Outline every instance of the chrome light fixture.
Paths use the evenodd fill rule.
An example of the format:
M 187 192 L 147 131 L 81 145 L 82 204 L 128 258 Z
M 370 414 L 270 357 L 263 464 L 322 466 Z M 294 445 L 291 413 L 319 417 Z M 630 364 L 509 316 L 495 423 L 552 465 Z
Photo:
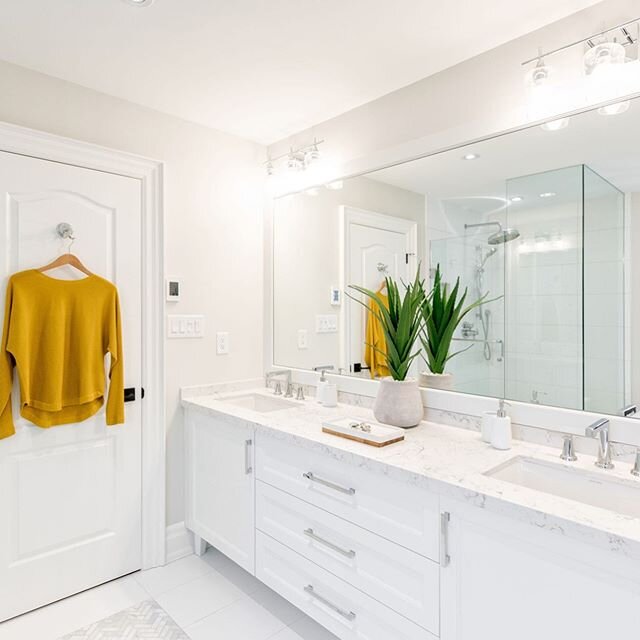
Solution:
M 602 42 L 592 47 L 585 53 L 584 60 L 585 73 L 588 83 L 590 100 L 594 102 L 602 102 L 624 93 L 626 53 L 623 45 L 614 40 Z M 624 101 L 602 107 L 597 111 L 603 115 L 615 115 L 626 112 L 630 106 L 630 101 Z
M 638 43 L 640 32 L 640 17 L 546 52 L 538 51 L 538 55 L 521 63 L 525 67 L 535 64 L 525 75 L 529 94 L 529 113 L 531 120 L 541 120 L 558 113 L 569 111 L 576 106 L 571 99 L 564 101 L 570 88 L 579 95 L 585 94 L 590 104 L 601 104 L 598 110 L 602 115 L 617 115 L 628 110 L 631 102 L 623 98 L 640 90 L 640 74 L 632 74 L 634 68 L 640 66 L 640 47 Z M 568 80 L 560 84 L 552 68 L 546 62 L 547 58 L 581 45 L 586 48 L 583 58 L 583 73 L 566 73 Z M 569 117 L 557 117 L 541 125 L 545 131 L 557 131 L 565 128 L 569 123 Z M 637 64 L 629 65 L 628 53 L 637 59 Z
M 307 169 L 318 162 L 321 156 L 319 146 L 325 141 L 314 138 L 313 143 L 297 147 L 290 147 L 288 152 L 275 157 L 269 156 L 267 160 L 263 163 L 266 172 L 269 177 L 276 173 L 276 165 L 280 163 L 285 164 L 287 169 L 292 172 L 299 172 Z
M 553 68 L 546 64 L 540 51 L 540 56 L 537 60 L 535 67 L 526 74 L 525 78 L 529 93 L 529 105 L 530 115 L 533 119 L 537 120 L 547 116 L 554 111 L 554 104 L 557 100 L 556 96 L 557 92 L 557 88 L 554 84 L 554 75 Z M 561 118 L 541 124 L 541 128 L 546 131 L 557 131 L 566 128 L 569 123 L 570 118 Z

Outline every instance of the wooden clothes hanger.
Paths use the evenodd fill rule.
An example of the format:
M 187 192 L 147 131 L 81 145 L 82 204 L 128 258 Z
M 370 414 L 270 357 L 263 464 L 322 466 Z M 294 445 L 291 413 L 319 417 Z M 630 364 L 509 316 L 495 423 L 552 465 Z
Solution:
M 37 271 L 42 272 L 48 271 L 59 267 L 69 265 L 73 267 L 88 276 L 92 276 L 94 275 L 82 262 L 77 256 L 71 253 L 71 247 L 75 240 L 71 229 L 58 229 L 58 233 L 62 238 L 70 240 L 67 252 L 51 262 L 37 269 Z

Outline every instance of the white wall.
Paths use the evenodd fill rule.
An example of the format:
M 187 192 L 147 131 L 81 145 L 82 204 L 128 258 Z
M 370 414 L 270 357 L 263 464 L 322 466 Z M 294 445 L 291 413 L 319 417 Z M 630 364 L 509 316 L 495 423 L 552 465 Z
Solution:
M 528 108 L 521 62 L 536 55 L 539 47 L 550 50 L 590 35 L 604 27 L 637 18 L 638 4 L 627 0 L 607 0 L 588 9 L 378 99 L 271 146 L 269 151 L 274 155 L 287 151 L 290 144 L 307 143 L 315 136 L 326 139 L 322 152 L 331 158 L 335 175 L 366 170 L 384 163 L 521 126 L 533 117 Z M 553 62 L 581 69 L 582 47 L 575 47 L 560 59 L 554 58 Z M 566 104 L 568 109 L 583 108 L 588 102 L 583 92 L 576 92 Z
M 168 275 L 183 278 L 183 294 L 181 302 L 167 305 L 168 313 L 202 313 L 206 315 L 207 337 L 202 340 L 175 340 L 167 342 L 167 522 L 172 523 L 183 520 L 183 472 L 182 417 L 178 402 L 179 386 L 261 376 L 262 372 L 263 309 L 262 286 L 262 172 L 259 167 L 265 151 L 258 145 L 16 66 L 0 62 L 0 84 L 3 93 L 0 103 L 0 120 L 150 157 L 165 162 L 166 267 Z M 215 356 L 215 333 L 218 329 L 230 331 L 231 353 L 226 356 Z

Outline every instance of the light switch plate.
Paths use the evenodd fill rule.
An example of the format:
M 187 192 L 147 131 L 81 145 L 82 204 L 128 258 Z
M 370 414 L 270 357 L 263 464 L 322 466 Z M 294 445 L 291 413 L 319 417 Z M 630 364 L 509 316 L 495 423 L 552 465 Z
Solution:
M 230 341 L 228 332 L 216 332 L 216 351 L 217 355 L 225 355 L 229 353 L 230 349 Z
M 167 338 L 202 338 L 205 334 L 205 319 L 204 315 L 186 315 L 170 314 L 167 318 Z
M 326 315 L 316 315 L 316 333 L 336 333 L 338 330 L 338 316 L 334 314 L 330 314 Z

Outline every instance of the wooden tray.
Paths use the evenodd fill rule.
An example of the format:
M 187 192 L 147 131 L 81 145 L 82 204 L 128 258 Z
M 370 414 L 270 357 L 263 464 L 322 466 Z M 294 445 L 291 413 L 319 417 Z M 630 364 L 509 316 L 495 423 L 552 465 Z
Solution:
M 322 424 L 322 431 L 326 433 L 379 448 L 405 440 L 404 431 L 398 428 L 369 421 L 353 418 L 345 418 Z

